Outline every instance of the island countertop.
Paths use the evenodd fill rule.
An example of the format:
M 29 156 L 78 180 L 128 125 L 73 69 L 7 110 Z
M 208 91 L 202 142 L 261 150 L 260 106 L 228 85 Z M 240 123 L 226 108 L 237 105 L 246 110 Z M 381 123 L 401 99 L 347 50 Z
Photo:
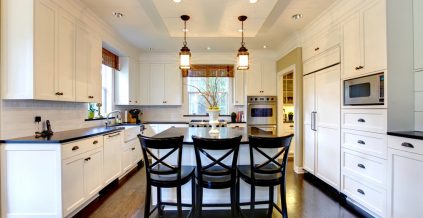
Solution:
M 249 132 L 248 128 L 244 128 L 236 127 L 233 128 L 229 127 L 220 127 L 219 130 L 220 131 L 219 136 L 213 137 L 208 133 L 211 128 L 199 127 L 188 127 L 190 128 L 182 127 L 173 127 L 164 131 L 153 136 L 153 138 L 158 138 L 175 137 L 183 135 L 184 137 L 184 144 L 193 144 L 192 136 L 196 136 L 206 138 L 216 138 L 220 139 L 236 137 L 242 135 L 241 144 L 248 144 L 248 136 L 250 135 L 261 136 L 265 137 L 266 136 L 276 136 L 271 133 L 257 128 L 252 128 Z

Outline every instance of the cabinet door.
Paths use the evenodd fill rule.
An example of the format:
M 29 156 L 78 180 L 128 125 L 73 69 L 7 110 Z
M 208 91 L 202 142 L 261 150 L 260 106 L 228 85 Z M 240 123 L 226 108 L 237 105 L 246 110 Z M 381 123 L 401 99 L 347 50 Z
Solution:
M 303 81 L 303 101 L 304 133 L 303 138 L 304 144 L 303 163 L 304 169 L 313 174 L 315 170 L 315 132 L 312 128 L 312 117 L 311 113 L 315 111 L 315 74 L 312 74 L 304 76 Z
M 141 159 L 142 161 L 142 153 L 140 143 L 138 139 L 136 139 L 132 141 L 131 146 L 131 161 L 133 165 L 136 165 Z
M 260 94 L 267 95 L 276 95 L 276 66 L 275 62 L 271 61 L 266 61 L 261 64 L 262 72 L 261 77 L 262 85 L 261 83 L 262 89 L 262 93 Z
M 129 170 L 132 165 L 132 152 L 131 147 L 130 145 L 126 145 L 121 148 L 122 149 L 121 154 L 121 164 L 122 172 L 127 172 L 125 171 Z
M 139 85 L 140 83 L 139 91 L 140 105 L 149 105 L 149 83 L 150 65 L 148 64 L 140 64 L 140 78 Z
M 165 64 L 164 85 L 164 87 L 163 87 L 165 91 L 164 95 L 164 99 L 165 105 L 181 105 L 182 103 L 182 74 L 177 64 Z
M 51 2 L 40 0 L 38 0 L 34 2 L 35 4 L 35 13 L 34 30 L 35 34 L 34 45 L 34 59 L 35 73 L 34 77 L 35 83 L 35 99 L 42 100 L 57 100 L 58 96 L 55 89 L 56 55 L 56 35 L 57 9 Z
M 102 42 L 100 37 L 96 35 L 92 34 L 91 35 L 91 46 L 92 48 L 90 60 L 90 75 L 88 83 L 88 93 L 90 101 L 90 102 L 95 103 L 101 103 L 102 101 L 102 77 L 101 73 L 102 69 Z
M 414 68 L 417 69 L 423 69 L 423 40 L 422 42 L 423 36 L 423 27 L 422 23 L 423 19 L 423 12 L 422 14 L 423 8 L 423 1 L 419 0 L 414 0 L 413 2 L 414 30 Z
M 261 65 L 258 63 L 254 63 L 250 65 L 250 69 L 245 72 L 247 72 L 246 76 L 247 82 L 247 88 L 246 86 L 247 95 L 260 95 L 262 90 L 261 89 L 261 83 L 262 85 L 261 76 Z
M 131 105 L 139 105 L 140 103 L 139 87 L 140 74 L 139 67 L 139 63 L 135 61 L 135 60 L 131 58 L 130 60 L 129 73 L 129 99 L 133 100 Z
M 397 217 L 403 217 L 414 218 L 423 217 L 423 207 L 421 206 L 423 203 L 423 190 L 420 188 L 423 183 L 423 156 L 421 155 L 401 151 L 393 149 L 388 149 L 388 161 L 389 165 L 388 167 L 389 171 L 388 176 L 389 180 L 388 185 L 388 217 L 396 218 Z
M 244 105 L 245 98 L 244 91 L 244 74 L 246 74 L 246 71 L 244 70 L 235 70 L 233 81 L 233 96 L 234 100 L 233 104 L 236 105 Z
M 94 151 L 87 154 L 84 159 L 85 163 L 84 164 L 84 186 L 85 194 L 88 198 L 94 195 L 99 192 L 102 187 L 102 175 L 103 155 L 102 150 L 99 149 Z
M 149 94 L 149 100 L 151 105 L 163 105 L 164 103 L 164 89 L 165 91 L 164 84 L 165 86 L 164 81 L 165 77 L 164 72 L 164 64 L 151 64 L 150 67 L 150 72 L 149 77 L 150 81 Z
M 109 184 L 111 182 L 119 176 L 121 172 L 121 158 L 119 154 L 121 153 L 121 146 L 123 143 L 122 132 L 117 132 L 119 133 L 112 133 L 104 136 L 103 160 L 104 178 L 103 180 L 105 185 Z
M 387 68 L 387 42 L 386 19 L 386 1 L 380 0 L 373 5 L 363 10 L 362 15 L 363 19 L 363 23 L 364 63 L 364 69 L 363 69 L 366 73 L 371 72 L 376 72 Z
M 83 23 L 77 26 L 76 33 L 76 73 L 75 77 L 76 97 L 76 101 L 81 102 L 89 102 L 88 93 L 88 84 L 91 68 L 91 53 L 93 49 L 90 39 L 89 33 L 87 29 L 83 27 Z
M 57 66 L 56 77 L 54 78 L 56 82 L 56 91 L 61 93 L 59 96 L 61 101 L 75 101 L 75 66 L 76 29 L 76 25 L 75 20 L 73 17 L 62 10 L 58 15 L 57 38 L 57 47 L 58 51 L 56 56 Z
M 66 216 L 75 209 L 79 206 L 85 201 L 84 186 L 84 164 L 85 160 L 81 155 L 76 157 L 70 158 L 63 161 L 62 172 L 62 189 L 63 197 L 62 195 L 63 203 L 63 215 Z
M 360 17 L 358 13 L 351 17 L 343 26 L 343 70 L 344 68 L 343 75 L 344 78 L 356 76 L 360 74 L 363 70 L 358 67 L 363 66 L 362 55 L 363 50 L 362 42 L 362 38 L 360 21 Z
M 316 119 L 317 136 L 316 153 L 316 171 L 315 175 L 338 190 L 340 190 L 340 106 L 341 108 L 340 101 L 341 98 L 340 93 L 341 86 L 340 75 L 340 66 L 336 66 L 326 70 L 316 73 L 316 112 L 317 110 Z

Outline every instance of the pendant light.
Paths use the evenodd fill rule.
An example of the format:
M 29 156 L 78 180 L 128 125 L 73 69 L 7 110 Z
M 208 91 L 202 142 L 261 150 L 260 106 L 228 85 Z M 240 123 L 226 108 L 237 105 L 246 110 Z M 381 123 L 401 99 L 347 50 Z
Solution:
M 180 61 L 180 69 L 186 69 L 184 70 L 190 69 L 190 62 L 191 54 L 190 50 L 187 46 L 186 37 L 187 28 L 186 27 L 186 22 L 191 18 L 187 15 L 182 15 L 181 18 L 184 22 L 184 30 L 183 28 L 184 33 L 184 37 L 183 46 L 180 51 L 179 53 Z
M 237 68 L 239 70 L 248 70 L 249 68 L 249 54 L 248 49 L 243 45 L 245 45 L 244 38 L 244 32 L 243 23 L 247 18 L 248 17 L 243 15 L 238 17 L 238 20 L 241 21 L 242 25 L 241 31 L 242 33 L 242 37 L 241 46 L 238 51 L 237 57 L 238 61 Z

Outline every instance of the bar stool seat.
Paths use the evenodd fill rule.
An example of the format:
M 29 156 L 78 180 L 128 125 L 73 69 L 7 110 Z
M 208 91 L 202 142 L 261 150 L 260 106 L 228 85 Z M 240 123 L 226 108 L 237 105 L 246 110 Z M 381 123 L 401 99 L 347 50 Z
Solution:
M 178 181 L 178 179 L 177 174 L 162 175 L 152 174 L 151 175 L 151 184 L 154 186 L 159 186 L 165 188 L 175 187 L 178 182 L 183 185 L 189 182 L 192 178 L 194 173 L 195 167 L 193 166 L 186 166 L 182 165 L 181 168 L 181 180 Z M 164 169 L 160 169 L 161 172 Z
M 213 175 L 213 173 L 216 174 L 221 174 L 227 171 L 225 168 L 217 166 L 213 166 L 215 167 L 211 167 L 206 171 L 212 175 L 207 175 L 203 174 L 202 177 L 202 187 L 210 189 L 221 189 L 225 188 L 230 187 L 233 182 L 231 179 L 231 175 Z M 197 172 L 195 176 L 197 179 L 197 181 L 200 181 L 198 177 L 198 173 Z
M 254 173 L 254 177 L 250 174 L 252 173 L 250 165 L 239 165 L 238 168 L 239 177 L 244 181 L 250 184 L 254 184 L 257 186 L 261 186 L 266 187 L 271 185 L 275 186 L 281 184 L 282 181 L 283 183 L 283 177 L 282 173 L 266 174 L 258 173 Z M 267 169 L 272 170 L 278 170 L 277 166 L 276 166 L 269 164 L 271 166 L 266 166 Z

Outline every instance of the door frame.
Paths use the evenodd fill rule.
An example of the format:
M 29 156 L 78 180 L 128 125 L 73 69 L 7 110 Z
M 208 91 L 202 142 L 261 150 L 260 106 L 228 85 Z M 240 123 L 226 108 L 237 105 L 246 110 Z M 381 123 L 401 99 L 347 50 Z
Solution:
M 283 120 L 278 118 L 283 117 L 281 108 L 283 108 L 283 96 L 280 96 L 280 91 L 283 87 L 283 84 L 281 84 L 281 80 L 283 80 L 283 76 L 289 73 L 293 72 L 294 100 L 294 137 L 295 141 L 293 162 L 294 164 L 294 171 L 298 174 L 304 173 L 302 166 L 298 166 L 296 163 L 296 159 L 298 159 L 298 157 L 302 157 L 302 149 L 298 149 L 302 146 L 301 142 L 302 134 L 299 123 L 299 116 L 303 116 L 301 114 L 300 107 L 301 99 L 298 98 L 298 94 L 296 90 L 297 88 L 297 79 L 296 64 L 293 64 L 277 72 L 277 100 L 278 98 L 277 104 L 278 108 L 277 113 L 278 121 L 277 119 L 278 131 L 278 135 L 282 133 Z

